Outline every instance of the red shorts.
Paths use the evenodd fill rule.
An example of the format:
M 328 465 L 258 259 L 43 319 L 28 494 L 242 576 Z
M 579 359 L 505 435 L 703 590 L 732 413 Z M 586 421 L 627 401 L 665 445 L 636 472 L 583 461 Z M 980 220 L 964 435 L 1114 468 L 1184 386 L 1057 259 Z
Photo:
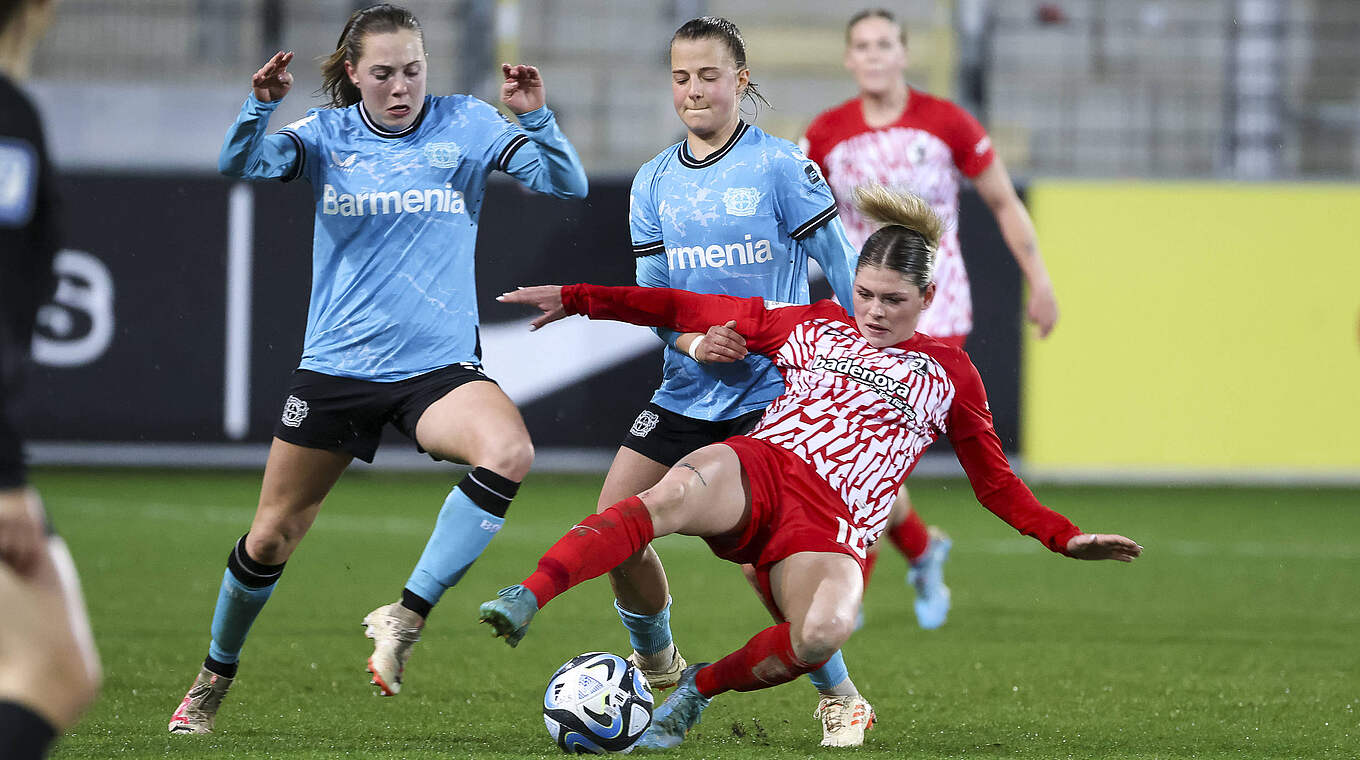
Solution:
M 751 519 L 739 533 L 705 539 L 716 556 L 737 563 L 750 563 L 760 571 L 798 552 L 826 552 L 847 554 L 863 566 L 866 559 L 849 543 L 849 512 L 841 498 L 809 464 L 791 452 L 768 442 L 738 435 L 722 442 L 736 452 L 751 487 Z

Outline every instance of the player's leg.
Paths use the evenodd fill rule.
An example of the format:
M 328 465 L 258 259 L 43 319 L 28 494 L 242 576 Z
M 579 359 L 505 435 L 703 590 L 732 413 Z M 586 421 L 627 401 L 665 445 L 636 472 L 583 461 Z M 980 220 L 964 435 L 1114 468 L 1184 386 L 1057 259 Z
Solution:
M 636 746 L 657 749 L 677 746 L 699 718 L 711 699 L 727 691 L 753 691 L 789 682 L 811 671 L 834 654 L 853 632 L 863 589 L 862 568 L 849 555 L 827 552 L 799 552 L 775 564 L 769 571 L 768 586 L 758 581 L 757 586 L 763 593 L 766 588 L 775 608 L 788 619 L 756 634 L 742 648 L 713 663 L 687 669 L 678 688 L 655 712 L 652 724 Z M 862 711 L 872 714 L 865 701 Z
M 316 518 L 323 500 L 353 458 L 350 453 L 305 447 L 274 438 L 267 461 L 258 508 L 249 532 L 236 543 L 229 555 L 212 620 L 210 646 L 200 674 L 172 718 L 168 729 L 173 733 L 206 733 L 212 730 L 217 709 L 235 677 L 239 658 L 249 629 L 274 590 L 286 562 Z
M 488 623 L 513 646 L 522 638 L 533 615 L 551 599 L 583 581 L 605 574 L 657 537 L 673 533 L 709 537 L 733 534 L 743 529 L 750 518 L 750 497 L 742 465 L 734 449 L 717 443 L 690 454 L 668 472 L 656 486 L 583 519 L 544 554 L 535 571 L 523 583 L 503 589 L 497 598 L 481 605 L 481 620 Z
M 858 691 L 849 674 L 842 654 L 839 650 L 829 659 L 807 676 L 822 697 L 840 697 L 857 695 Z M 768 573 L 759 573 L 751 564 L 742 564 L 743 575 L 761 600 L 776 622 L 785 622 L 783 615 L 773 600 L 768 582 Z
M 915 509 L 905 484 L 899 490 L 885 535 L 906 557 L 910 566 L 907 581 L 915 590 L 914 610 L 921 628 L 929 630 L 941 627 L 946 621 L 951 602 L 950 590 L 944 582 L 943 571 L 952 543 L 949 537 L 938 528 L 926 526 Z
M 428 540 L 403 588 L 400 601 L 380 607 L 365 617 L 366 634 L 374 640 L 374 650 L 367 667 L 386 697 L 399 693 L 405 665 L 429 614 L 446 590 L 456 585 L 502 527 L 509 506 L 532 463 L 533 447 L 520 413 L 503 391 L 478 370 L 453 368 L 439 374 L 449 376 L 442 383 L 454 386 L 420 410 L 413 426 L 416 443 L 437 459 L 465 462 L 473 467 L 445 497 Z
M 670 627 L 670 602 L 668 582 L 659 556 L 649 544 L 608 573 L 615 597 L 615 608 L 628 632 L 634 652 L 628 659 L 641 669 L 653 690 L 673 687 L 686 664 L 674 645 Z M 625 446 L 620 447 L 605 479 L 597 505 L 598 513 L 627 498 L 655 486 L 670 467 Z

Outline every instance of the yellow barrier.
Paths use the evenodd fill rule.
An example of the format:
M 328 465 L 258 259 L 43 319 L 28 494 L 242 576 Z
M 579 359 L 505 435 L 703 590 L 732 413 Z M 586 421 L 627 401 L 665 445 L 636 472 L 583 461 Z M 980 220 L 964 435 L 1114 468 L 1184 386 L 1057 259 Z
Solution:
M 1024 350 L 1022 450 L 1027 463 L 1045 471 L 1105 469 L 1326 472 L 1360 472 L 1360 186 L 1350 185 L 1035 181 L 1027 196 L 1058 294 L 1063 318 L 1047 342 L 1027 334 Z

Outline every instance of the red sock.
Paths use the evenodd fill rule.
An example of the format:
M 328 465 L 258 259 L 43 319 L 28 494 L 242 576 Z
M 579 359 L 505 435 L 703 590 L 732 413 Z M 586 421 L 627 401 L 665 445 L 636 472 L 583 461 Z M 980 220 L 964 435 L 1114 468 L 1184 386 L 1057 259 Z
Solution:
M 582 582 L 604 574 L 646 546 L 654 537 L 654 528 L 649 514 L 640 499 L 635 496 L 619 502 L 599 514 L 592 515 L 582 520 L 548 550 L 539 561 L 537 570 L 522 582 L 536 597 L 540 608 L 557 595 Z
M 710 698 L 729 690 L 752 691 L 790 682 L 818 667 L 823 663 L 808 663 L 801 660 L 794 653 L 791 640 L 791 625 L 785 622 L 763 630 L 750 639 L 745 646 L 714 663 L 699 670 L 696 676 L 696 687 L 703 696 Z
M 895 546 L 905 555 L 909 562 L 915 563 L 926 550 L 929 540 L 927 527 L 914 509 L 910 509 L 905 521 L 888 532 L 888 536 Z

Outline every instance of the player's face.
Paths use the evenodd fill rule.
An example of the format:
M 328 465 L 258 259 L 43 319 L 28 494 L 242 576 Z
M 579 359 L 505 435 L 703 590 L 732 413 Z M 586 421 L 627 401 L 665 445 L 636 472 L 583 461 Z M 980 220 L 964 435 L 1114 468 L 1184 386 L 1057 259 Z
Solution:
M 922 312 L 933 300 L 936 288 L 933 282 L 923 291 L 900 272 L 887 268 L 863 266 L 856 273 L 853 287 L 854 295 L 854 314 L 857 325 L 870 344 L 880 348 L 897 344 L 911 337 L 914 333 Z
M 861 20 L 850 29 L 845 61 L 846 68 L 852 73 L 861 92 L 868 94 L 886 94 L 901 86 L 907 63 L 906 51 L 901 41 L 901 29 L 897 24 L 881 17 L 871 16 Z
M 411 125 L 418 115 L 426 93 L 426 61 L 421 38 L 411 30 L 401 29 L 394 32 L 368 34 L 363 41 L 361 56 L 357 62 L 346 62 L 346 70 L 350 79 L 360 91 L 364 107 L 372 117 L 385 127 L 395 130 L 403 129 Z
M 677 40 L 671 46 L 673 101 L 677 113 L 690 132 L 701 138 L 709 138 L 735 125 L 738 118 L 737 106 L 739 94 L 749 82 L 749 69 L 738 70 L 734 59 L 726 46 L 719 39 L 706 38 L 695 40 Z

